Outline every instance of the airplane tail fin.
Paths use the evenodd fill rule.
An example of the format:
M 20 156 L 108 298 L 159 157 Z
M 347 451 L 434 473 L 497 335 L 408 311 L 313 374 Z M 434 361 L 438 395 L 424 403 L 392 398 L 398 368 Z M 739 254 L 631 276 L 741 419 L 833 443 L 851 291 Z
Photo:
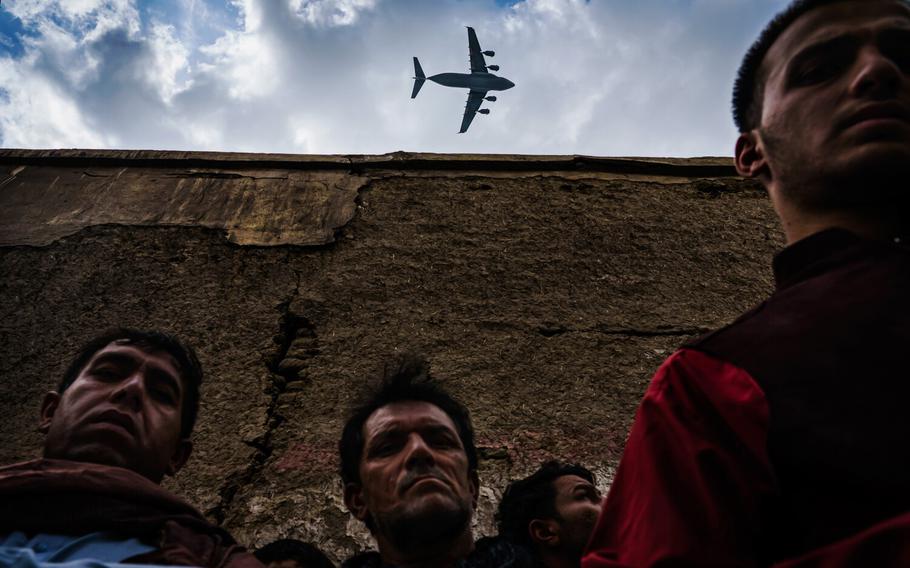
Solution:
M 418 61 L 417 57 L 413 57 L 414 62 L 415 72 L 414 83 L 412 92 L 411 97 L 412 99 L 416 97 L 425 81 L 426 77 Z

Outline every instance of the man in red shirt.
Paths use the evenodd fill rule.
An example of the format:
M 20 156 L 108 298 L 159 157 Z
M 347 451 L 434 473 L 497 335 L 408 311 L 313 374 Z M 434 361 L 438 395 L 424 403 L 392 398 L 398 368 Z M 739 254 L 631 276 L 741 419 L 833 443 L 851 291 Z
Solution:
M 781 220 L 789 246 L 774 259 L 775 294 L 730 325 L 687 344 L 668 359 L 657 372 L 638 411 L 618 472 L 582 564 L 586 568 L 625 566 L 785 566 L 789 567 L 910 566 L 910 420 L 906 419 L 910 388 L 904 353 L 910 343 L 910 206 L 910 4 L 905 0 L 797 0 L 774 19 L 745 56 L 734 91 L 734 116 L 741 133 L 736 145 L 736 170 L 763 183 Z

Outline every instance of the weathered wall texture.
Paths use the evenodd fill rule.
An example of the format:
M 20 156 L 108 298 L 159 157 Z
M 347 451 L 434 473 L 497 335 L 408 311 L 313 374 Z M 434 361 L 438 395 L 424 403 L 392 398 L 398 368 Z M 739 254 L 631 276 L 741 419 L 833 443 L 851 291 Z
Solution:
M 593 466 L 607 486 L 640 397 L 658 364 L 685 339 L 731 320 L 771 290 L 770 258 L 783 242 L 765 193 L 755 184 L 737 179 L 728 160 L 614 160 L 573 157 L 408 155 L 329 157 L 151 152 L 1 150 L 0 161 L 0 463 L 36 456 L 42 440 L 35 430 L 40 395 L 54 385 L 75 349 L 91 335 L 116 325 L 169 328 L 196 345 L 208 374 L 193 458 L 171 485 L 250 546 L 287 536 L 314 541 L 338 557 L 370 544 L 362 528 L 348 517 L 341 501 L 335 447 L 345 414 L 367 377 L 390 353 L 408 348 L 428 354 L 438 377 L 471 408 L 479 437 L 483 491 L 477 533 L 488 533 L 495 501 L 508 479 L 526 474 L 550 456 Z

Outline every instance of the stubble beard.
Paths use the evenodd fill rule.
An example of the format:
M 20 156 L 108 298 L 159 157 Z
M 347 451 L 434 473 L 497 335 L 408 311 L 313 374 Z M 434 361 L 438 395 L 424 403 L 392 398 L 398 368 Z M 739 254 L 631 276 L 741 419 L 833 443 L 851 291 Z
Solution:
M 397 550 L 407 553 L 419 553 L 437 550 L 441 553 L 469 529 L 472 511 L 468 504 L 454 501 L 450 507 L 436 508 L 424 511 L 392 511 L 388 513 L 372 516 L 379 534 L 384 535 Z
M 896 214 L 905 224 L 910 218 L 910 149 L 902 155 L 898 152 L 878 154 L 859 163 L 840 166 L 821 162 L 792 144 L 787 136 L 778 134 L 773 128 L 761 128 L 760 134 L 780 192 L 783 198 L 803 211 L 828 213 L 838 211 L 874 213 L 880 211 L 892 216 Z

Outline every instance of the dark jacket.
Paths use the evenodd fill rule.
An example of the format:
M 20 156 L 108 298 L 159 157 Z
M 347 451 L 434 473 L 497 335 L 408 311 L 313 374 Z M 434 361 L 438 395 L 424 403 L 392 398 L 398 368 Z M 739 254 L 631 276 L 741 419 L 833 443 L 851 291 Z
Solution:
M 840 229 L 819 232 L 790 246 L 775 258 L 776 291 L 770 298 L 732 324 L 687 344 L 662 364 L 643 399 L 610 492 L 582 565 L 586 568 L 665 566 L 781 567 L 910 566 L 910 420 L 906 419 L 910 387 L 906 355 L 910 340 L 910 247 L 905 243 L 866 240 Z
M 478 540 L 472 553 L 457 564 L 458 568 L 533 568 L 537 566 L 526 549 L 512 544 L 502 539 L 486 537 Z M 374 550 L 355 555 L 342 563 L 341 568 L 395 568 L 394 566 L 383 563 L 380 554 Z
M 125 560 L 130 563 L 195 566 L 210 568 L 262 568 L 261 563 L 239 546 L 227 532 L 211 524 L 192 506 L 139 474 L 122 468 L 62 460 L 39 459 L 0 468 L 0 534 L 14 532 L 80 535 L 103 531 L 137 538 L 157 547 L 154 551 Z

